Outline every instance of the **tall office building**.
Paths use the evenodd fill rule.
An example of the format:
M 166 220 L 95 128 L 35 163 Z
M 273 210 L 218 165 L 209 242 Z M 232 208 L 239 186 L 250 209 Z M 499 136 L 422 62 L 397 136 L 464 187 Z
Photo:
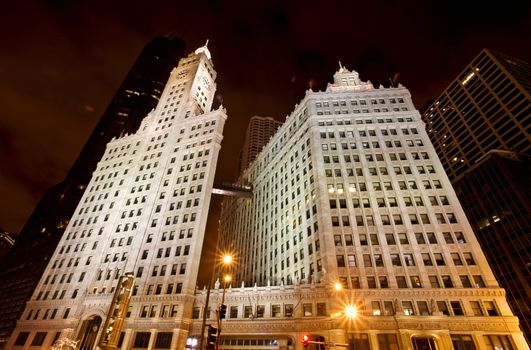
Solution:
M 496 149 L 527 153 L 531 152 L 530 118 L 531 114 L 531 68 L 527 63 L 490 50 L 484 49 L 433 103 L 426 105 L 421 112 L 430 138 L 450 179 L 453 183 L 483 155 L 490 150 Z
M 476 239 L 447 176 L 428 137 L 419 113 L 415 110 L 408 90 L 401 86 L 394 88 L 374 88 L 372 84 L 360 80 L 358 73 L 341 68 L 325 92 L 309 91 L 264 149 L 238 181 L 253 188 L 253 198 L 229 198 L 224 201 L 220 227 L 220 250 L 235 252 L 238 262 L 233 271 L 236 281 L 242 281 L 247 288 L 231 288 L 224 299 L 230 314 L 224 322 L 221 343 L 226 346 L 250 344 L 249 338 L 274 347 L 272 339 L 283 347 L 301 349 L 302 334 L 309 334 L 311 341 L 346 344 L 352 349 L 529 349 L 518 325 Z M 355 304 L 359 315 L 352 322 L 343 318 L 343 303 Z M 339 281 L 343 288 L 338 292 L 331 286 Z
M 423 108 L 422 117 L 426 123 L 429 135 L 446 171 L 454 186 L 488 259 L 501 286 L 508 290 L 508 300 L 515 314 L 520 317 L 526 337 L 531 340 L 531 290 L 528 277 L 531 272 L 529 246 L 531 213 L 528 192 L 519 192 L 525 189 L 525 183 L 514 181 L 520 174 L 511 174 L 511 169 L 521 169 L 525 155 L 531 154 L 531 67 L 525 62 L 485 49 L 475 58 L 438 98 Z M 511 152 L 522 154 L 521 160 L 511 160 L 504 156 Z M 505 180 L 493 188 L 494 183 L 502 179 Z
M 144 48 L 113 98 L 65 179 L 46 192 L 33 212 L 17 239 L 16 244 L 0 267 L 0 298 L 5 302 L 0 304 L 0 348 L 6 342 L 32 293 L 40 278 L 89 182 L 97 163 L 103 154 L 106 145 L 112 138 L 124 133 L 136 132 L 144 116 L 156 106 L 170 73 L 184 53 L 184 44 L 182 40 L 157 37 Z
M 244 145 L 241 153 L 239 167 L 238 175 L 246 169 L 253 162 L 264 147 L 282 124 L 283 123 L 270 117 L 253 116 L 250 120 L 246 132 Z
M 531 251 L 531 185 L 528 178 L 531 173 L 531 159 L 527 156 L 519 155 L 506 151 L 489 151 L 477 164 L 464 174 L 462 178 L 457 182 L 456 191 L 479 241 L 500 284 L 506 288 L 507 298 L 513 310 L 514 314 L 520 318 L 522 327 L 528 339 L 531 339 L 531 295 L 530 291 Z
M 180 61 L 178 67 L 172 71 L 157 107 L 145 117 L 136 133 L 124 135 L 109 142 L 88 186 L 24 312 L 8 345 L 9 350 L 35 346 L 46 348 L 62 335 L 79 340 L 80 349 L 93 349 L 102 331 L 101 322 L 105 319 L 118 279 L 127 272 L 133 272 L 136 279 L 130 311 L 121 343 L 130 348 L 145 348 L 149 343 L 156 348 L 184 348 L 191 316 L 199 264 L 217 160 L 226 115 L 222 109 L 210 111 L 215 91 L 215 73 L 208 48 L 202 47 Z M 145 317 L 161 316 L 156 324 L 146 323 Z

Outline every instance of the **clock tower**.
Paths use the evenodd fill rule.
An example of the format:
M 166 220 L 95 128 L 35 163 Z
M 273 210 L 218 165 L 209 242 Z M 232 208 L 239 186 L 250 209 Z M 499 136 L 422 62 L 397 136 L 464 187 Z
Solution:
M 210 51 L 207 49 L 208 40 L 206 45 L 195 50 L 194 54 L 182 60 L 179 66 L 174 69 L 171 74 L 168 83 L 160 100 L 168 103 L 159 103 L 158 108 L 173 107 L 173 111 L 178 113 L 182 118 L 187 119 L 210 111 L 213 101 L 216 88 L 215 80 L 216 74 L 213 68 Z

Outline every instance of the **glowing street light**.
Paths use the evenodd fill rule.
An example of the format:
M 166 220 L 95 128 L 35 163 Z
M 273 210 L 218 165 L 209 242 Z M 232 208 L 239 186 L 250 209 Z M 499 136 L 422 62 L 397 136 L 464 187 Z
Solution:
M 349 319 L 353 319 L 357 317 L 358 310 L 357 310 L 356 306 L 352 305 L 347 305 L 345 308 L 345 316 Z
M 340 282 L 336 282 L 334 285 L 334 289 L 337 291 L 341 291 L 342 289 L 342 284 Z
M 233 259 L 232 255 L 227 254 L 225 255 L 224 255 L 222 260 L 224 265 L 230 265 L 232 263 Z

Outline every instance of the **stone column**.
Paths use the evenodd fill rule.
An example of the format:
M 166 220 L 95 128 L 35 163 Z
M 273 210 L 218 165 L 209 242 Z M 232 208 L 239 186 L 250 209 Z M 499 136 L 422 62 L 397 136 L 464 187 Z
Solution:
M 170 350 L 184 349 L 186 347 L 186 343 L 189 333 L 188 331 L 181 329 L 173 329 L 172 341 L 171 343 Z
M 133 333 L 132 329 L 125 329 L 124 332 L 124 336 L 120 350 L 124 350 L 128 349 L 132 339 L 132 333 Z
M 155 343 L 157 335 L 157 331 L 156 329 L 152 329 L 150 330 L 151 334 L 147 350 L 153 350 L 155 346 Z

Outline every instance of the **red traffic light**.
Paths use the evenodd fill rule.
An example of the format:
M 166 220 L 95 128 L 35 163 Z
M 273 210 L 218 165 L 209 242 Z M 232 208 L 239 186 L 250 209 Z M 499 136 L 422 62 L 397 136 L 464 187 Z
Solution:
M 302 341 L 303 345 L 306 349 L 308 347 L 309 337 L 309 336 L 305 334 L 304 336 L 303 334 Z

